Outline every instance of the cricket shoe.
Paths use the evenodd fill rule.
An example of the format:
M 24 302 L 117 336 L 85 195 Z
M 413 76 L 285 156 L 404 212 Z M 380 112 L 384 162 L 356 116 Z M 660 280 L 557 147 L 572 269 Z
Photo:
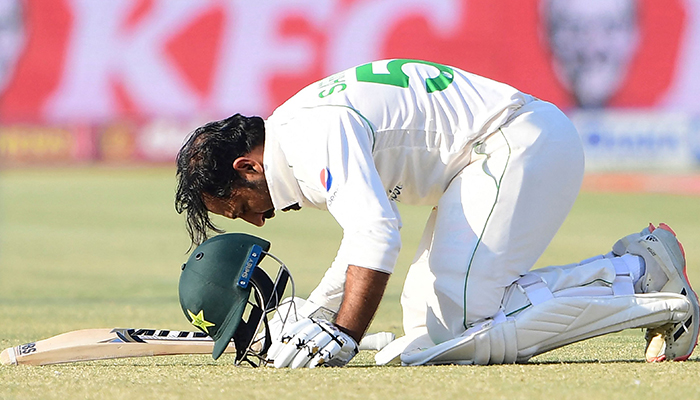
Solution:
M 656 229 L 654 225 L 651 222 L 648 227 L 644 228 L 641 232 L 637 233 L 630 234 L 620 239 L 613 245 L 612 250 L 613 255 L 618 257 L 623 255 L 627 253 L 627 249 L 631 244 L 636 242 L 638 239 L 651 233 Z
M 688 299 L 692 307 L 692 313 L 686 320 L 676 323 L 667 324 L 657 328 L 646 330 L 647 348 L 645 358 L 651 362 L 668 360 L 685 361 L 690 357 L 697 343 L 699 330 L 700 308 L 697 295 L 693 290 L 687 277 L 686 262 L 684 250 L 672 229 L 663 223 L 653 229 L 653 224 L 648 228 L 649 232 L 642 231 L 636 241 L 632 240 L 626 248 L 626 253 L 642 257 L 645 262 L 646 270 L 644 274 L 635 285 L 635 293 L 667 292 L 679 293 Z

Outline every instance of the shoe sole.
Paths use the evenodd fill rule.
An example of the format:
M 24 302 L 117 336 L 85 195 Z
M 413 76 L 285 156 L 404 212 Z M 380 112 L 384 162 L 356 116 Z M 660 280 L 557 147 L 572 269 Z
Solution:
M 646 362 L 652 363 L 665 361 L 666 357 L 665 353 L 666 349 L 665 331 L 672 328 L 673 324 L 657 328 L 651 328 L 647 330 L 645 337 L 647 344 L 645 355 Z

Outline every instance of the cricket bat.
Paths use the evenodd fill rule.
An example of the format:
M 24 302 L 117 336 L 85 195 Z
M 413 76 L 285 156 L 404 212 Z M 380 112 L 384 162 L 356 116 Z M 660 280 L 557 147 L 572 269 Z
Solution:
M 0 353 L 0 362 L 4 365 L 42 365 L 94 360 L 150 356 L 191 354 L 208 354 L 212 352 L 214 343 L 212 339 L 202 332 L 144 329 L 109 328 L 105 329 L 87 329 L 68 332 L 56 336 L 6 349 Z M 225 352 L 236 352 L 232 341 Z
M 214 343 L 209 336 L 202 332 L 144 329 L 108 328 L 106 329 L 86 329 L 68 332 L 45 339 L 5 349 L 0 354 L 0 363 L 4 365 L 43 365 L 96 360 L 135 357 L 192 354 L 211 354 Z M 387 332 L 379 332 L 365 336 L 359 345 L 359 350 L 380 350 L 396 338 L 394 334 Z M 226 349 L 225 353 L 236 352 L 233 340 Z

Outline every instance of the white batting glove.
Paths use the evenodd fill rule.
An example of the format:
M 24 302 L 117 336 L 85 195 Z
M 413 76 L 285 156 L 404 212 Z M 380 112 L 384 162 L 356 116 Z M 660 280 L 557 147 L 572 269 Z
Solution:
M 286 328 L 279 339 L 275 340 L 268 351 L 268 365 L 272 365 L 276 368 L 314 368 L 320 366 L 327 366 L 340 367 L 346 365 L 358 352 L 358 346 L 354 339 L 339 330 L 335 325 L 325 319 L 304 318 Z

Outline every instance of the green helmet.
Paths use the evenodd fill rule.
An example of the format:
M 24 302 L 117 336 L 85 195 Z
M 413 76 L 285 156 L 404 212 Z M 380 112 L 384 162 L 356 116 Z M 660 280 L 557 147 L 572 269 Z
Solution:
M 249 356 L 255 356 L 261 363 L 271 343 L 267 315 L 276 310 L 291 276 L 285 265 L 274 256 L 269 255 L 281 265 L 275 281 L 258 265 L 268 253 L 271 244 L 263 239 L 243 233 L 229 233 L 212 237 L 196 248 L 182 268 L 179 284 L 179 296 L 182 309 L 189 321 L 195 326 L 213 338 L 215 342 L 212 357 L 217 360 L 233 340 L 236 350 L 236 365 L 244 360 L 256 366 Z

